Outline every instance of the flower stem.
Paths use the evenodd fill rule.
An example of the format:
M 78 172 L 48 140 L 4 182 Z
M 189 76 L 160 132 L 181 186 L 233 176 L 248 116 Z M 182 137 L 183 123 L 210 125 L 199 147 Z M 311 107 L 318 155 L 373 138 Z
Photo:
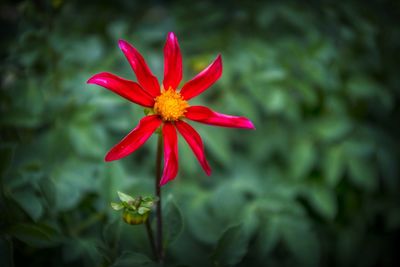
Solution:
M 156 259 L 158 258 L 156 247 L 155 241 L 154 238 L 152 229 L 150 224 L 150 220 L 146 220 L 145 226 L 146 226 L 147 233 L 150 244 L 153 254 Z
M 162 144 L 162 133 L 160 132 L 158 137 L 157 148 L 156 163 L 155 192 L 158 199 L 156 207 L 157 230 L 157 238 L 156 243 L 158 259 L 160 263 L 163 263 L 164 254 L 162 240 L 163 240 L 163 236 L 162 213 L 161 190 L 160 185 L 161 173 L 162 151 L 163 151 Z

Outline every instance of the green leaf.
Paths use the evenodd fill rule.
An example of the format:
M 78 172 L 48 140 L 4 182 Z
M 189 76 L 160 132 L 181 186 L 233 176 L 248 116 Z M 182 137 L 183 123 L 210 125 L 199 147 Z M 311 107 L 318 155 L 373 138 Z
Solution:
M 321 185 L 311 185 L 307 186 L 307 190 L 305 193 L 313 208 L 323 217 L 328 220 L 333 220 L 336 215 L 337 211 L 337 204 L 334 192 L 331 188 L 325 187 Z
M 200 129 L 200 135 L 202 136 L 203 140 L 206 144 L 206 148 L 209 149 L 210 153 L 217 158 L 216 159 L 218 160 L 222 163 L 228 165 L 231 159 L 232 155 L 231 156 L 229 145 L 230 147 L 230 139 L 226 138 L 226 136 L 223 131 L 217 131 L 214 129 L 207 129 L 207 131 L 201 131 L 201 127 L 197 127 Z
M 102 258 L 99 251 L 99 246 L 100 244 L 98 240 L 93 238 L 71 238 L 64 242 L 62 250 L 63 257 L 66 262 L 73 262 L 79 259 L 83 259 L 85 266 L 98 266 Z
M 138 212 L 141 216 L 142 215 L 150 211 L 150 208 L 144 207 L 139 207 Z
M 118 218 L 113 221 L 108 222 L 104 227 L 102 233 L 103 241 L 104 239 L 105 243 L 112 247 L 116 246 L 119 239 L 119 237 L 121 229 L 121 224 L 122 220 L 119 218 Z
M 90 123 L 90 121 L 86 121 L 82 122 L 72 122 L 69 126 L 67 130 L 70 138 L 70 142 L 78 155 L 83 156 L 89 157 L 98 158 L 103 154 L 103 150 L 102 145 L 104 143 L 103 138 L 104 140 L 104 134 L 99 127 Z
M 50 209 L 56 206 L 57 205 L 56 200 L 57 202 L 56 191 L 56 187 L 53 180 L 49 178 L 45 177 L 44 178 L 40 180 L 40 189 L 47 203 L 47 207 L 51 208 Z
M 121 256 L 119 256 L 116 260 L 111 266 L 112 267 L 133 267 L 131 266 L 140 267 L 154 267 L 159 265 L 150 260 L 147 256 L 140 253 L 130 252 L 124 251 Z
M 156 196 L 146 196 L 142 198 L 143 202 L 155 202 L 159 200 L 160 199 Z
M 154 206 L 155 202 L 158 201 L 158 197 L 148 196 L 147 196 L 143 198 L 140 206 L 143 207 L 150 209 Z
M 43 224 L 18 224 L 9 229 L 9 233 L 21 241 L 33 247 L 42 248 L 50 247 L 55 246 L 59 244 L 59 237 L 57 231 L 53 228 L 47 225 Z
M 111 207 L 115 210 L 120 210 L 124 208 L 124 205 L 121 203 L 119 203 L 111 202 Z
M 291 173 L 295 179 L 305 178 L 314 164 L 315 154 L 313 145 L 311 141 L 303 138 L 298 141 L 292 149 L 292 153 L 290 154 L 291 164 Z
M 372 191 L 376 188 L 377 184 L 377 180 L 376 171 L 372 165 L 366 160 L 365 160 L 358 158 L 353 158 L 348 162 L 348 166 L 351 180 L 355 185 L 368 191 Z
M 96 176 L 97 166 L 73 157 L 60 164 L 54 166 L 50 176 L 54 183 L 56 190 L 56 211 L 64 211 L 75 207 L 84 196 L 89 192 L 94 192 L 98 187 Z
M 340 138 L 349 132 L 352 128 L 352 126 L 348 118 L 347 118 L 343 116 L 327 116 L 320 119 L 315 123 L 314 128 L 315 134 L 321 139 L 325 141 L 333 141 Z
M 85 37 L 70 44 L 68 51 L 65 50 L 64 60 L 71 60 L 68 62 L 74 61 L 79 64 L 86 63 L 94 63 L 98 61 L 102 56 L 104 52 L 103 44 L 100 39 L 98 35 L 90 35 Z
M 267 92 L 266 90 L 267 97 L 263 98 L 260 98 L 264 104 L 267 111 L 271 112 L 272 113 L 279 113 L 283 112 L 288 108 L 289 96 L 287 92 L 282 88 L 270 88 Z
M 340 146 L 336 146 L 332 148 L 327 150 L 327 154 L 323 162 L 323 167 L 324 177 L 328 184 L 335 187 L 342 177 L 345 165 L 345 161 L 342 148 Z
M 247 252 L 248 244 L 248 236 L 246 236 L 244 231 L 241 225 L 236 225 L 228 228 L 222 235 L 219 239 L 216 247 L 211 257 L 216 267 L 217 266 L 233 266 L 241 261 Z
M 191 213 L 186 217 L 187 219 L 188 229 L 192 232 L 196 239 L 204 243 L 213 244 L 217 241 L 218 235 L 225 228 L 219 224 L 215 222 L 215 218 L 210 215 L 210 204 L 208 203 L 210 195 L 202 191 L 198 190 L 188 191 L 196 196 L 188 205 L 185 209 Z M 208 231 L 204 231 L 205 228 Z
M 134 202 L 134 198 L 126 194 L 119 191 L 117 192 L 120 200 L 127 203 L 131 203 Z
M 150 209 L 154 206 L 154 202 L 142 202 L 140 206 L 143 207 L 149 208 Z
M 10 166 L 12 161 L 13 153 L 13 147 L 9 145 L 2 145 L 0 148 L 0 177 L 3 175 Z
M 164 218 L 163 225 L 165 230 L 164 235 L 164 242 L 165 246 L 167 246 L 171 244 L 177 239 L 183 228 L 183 218 L 180 210 L 171 196 L 169 196 L 166 203 L 164 210 Z
M 37 221 L 42 215 L 44 211 L 43 206 L 41 202 L 39 197 L 30 189 L 26 189 L 20 190 L 12 194 L 13 199 L 17 202 L 24 211 L 35 221 Z
M 263 223 L 262 226 L 261 226 L 257 236 L 257 242 L 258 254 L 262 257 L 264 257 L 272 251 L 278 243 L 280 239 L 280 230 L 279 232 L 280 223 L 279 216 L 275 215 L 271 216 L 269 216 L 267 222 L 266 220 L 265 226 Z
M 309 267 L 318 266 L 319 262 L 319 257 L 320 253 L 318 240 L 316 235 L 310 228 L 308 224 L 301 220 L 293 218 L 288 218 L 289 221 L 285 222 L 281 225 L 282 233 L 283 238 L 289 250 L 301 266 L 305 266 Z

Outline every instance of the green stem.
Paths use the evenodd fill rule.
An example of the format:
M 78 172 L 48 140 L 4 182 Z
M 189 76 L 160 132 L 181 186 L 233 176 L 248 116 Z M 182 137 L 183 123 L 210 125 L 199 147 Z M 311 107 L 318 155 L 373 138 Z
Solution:
M 155 191 L 156 195 L 158 199 L 156 207 L 157 231 L 157 241 L 156 239 L 157 245 L 156 243 L 158 259 L 160 263 L 163 263 L 164 255 L 162 240 L 163 240 L 163 234 L 162 215 L 162 211 L 161 190 L 160 186 L 161 172 L 162 153 L 163 149 L 162 145 L 162 133 L 160 132 L 159 134 L 157 146 L 156 164 Z
M 155 242 L 152 229 L 150 224 L 150 220 L 148 219 L 147 219 L 145 224 L 147 232 L 148 237 L 153 254 L 156 259 L 158 259 L 157 251 Z

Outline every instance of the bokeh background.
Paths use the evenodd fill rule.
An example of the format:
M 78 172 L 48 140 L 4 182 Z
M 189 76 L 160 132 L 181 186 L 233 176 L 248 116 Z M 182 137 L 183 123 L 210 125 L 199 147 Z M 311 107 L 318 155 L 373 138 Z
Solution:
M 0 148 L 1 179 L 0 204 L 0 266 L 155 266 L 143 226 L 125 225 L 109 203 L 117 199 L 117 191 L 134 194 L 153 194 L 156 138 L 152 137 L 140 150 L 120 161 L 109 163 L 102 161 L 106 152 L 134 127 L 143 115 L 141 108 L 100 87 L 86 84 L 86 80 L 96 72 L 109 71 L 129 79 L 136 79 L 117 44 L 119 39 L 126 39 L 140 50 L 156 75 L 161 79 L 163 71 L 163 47 L 167 32 L 173 31 L 177 34 L 183 54 L 185 82 L 210 63 L 219 52 L 223 55 L 224 70 L 222 78 L 194 102 L 224 113 L 246 116 L 254 122 L 258 130 L 250 131 L 194 125 L 202 136 L 213 173 L 210 178 L 204 174 L 186 143 L 180 138 L 180 169 L 177 179 L 162 188 L 166 206 L 167 266 L 395 266 L 398 252 L 400 222 L 399 195 L 399 171 L 400 7 L 397 1 L 172 1 L 62 1 L 8 1 L 0 4 L 1 33 Z

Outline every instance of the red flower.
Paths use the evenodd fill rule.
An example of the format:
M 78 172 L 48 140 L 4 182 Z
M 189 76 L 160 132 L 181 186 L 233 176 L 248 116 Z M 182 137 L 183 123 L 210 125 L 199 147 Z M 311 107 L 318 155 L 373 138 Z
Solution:
M 151 114 L 142 118 L 136 128 L 131 131 L 123 140 L 112 148 L 105 157 L 106 161 L 118 160 L 130 154 L 143 145 L 152 134 L 161 126 L 164 143 L 164 169 L 160 184 L 163 185 L 176 177 L 178 170 L 178 151 L 177 130 L 184 138 L 192 150 L 207 175 L 211 175 L 211 170 L 205 156 L 203 144 L 201 137 L 184 119 L 188 119 L 194 121 L 211 125 L 236 128 L 255 129 L 251 121 L 246 118 L 227 115 L 215 112 L 205 106 L 190 106 L 188 101 L 200 94 L 218 80 L 222 73 L 222 62 L 220 54 L 211 64 L 183 86 L 180 92 L 176 91 L 182 79 L 182 58 L 178 42 L 175 34 L 171 32 L 168 36 L 164 48 L 164 76 L 163 83 L 160 87 L 158 80 L 152 73 L 141 54 L 135 48 L 125 41 L 119 40 L 119 47 L 125 55 L 137 77 L 138 83 L 124 79 L 113 74 L 105 72 L 97 74 L 90 78 L 87 83 L 100 85 L 139 105 L 152 109 Z

